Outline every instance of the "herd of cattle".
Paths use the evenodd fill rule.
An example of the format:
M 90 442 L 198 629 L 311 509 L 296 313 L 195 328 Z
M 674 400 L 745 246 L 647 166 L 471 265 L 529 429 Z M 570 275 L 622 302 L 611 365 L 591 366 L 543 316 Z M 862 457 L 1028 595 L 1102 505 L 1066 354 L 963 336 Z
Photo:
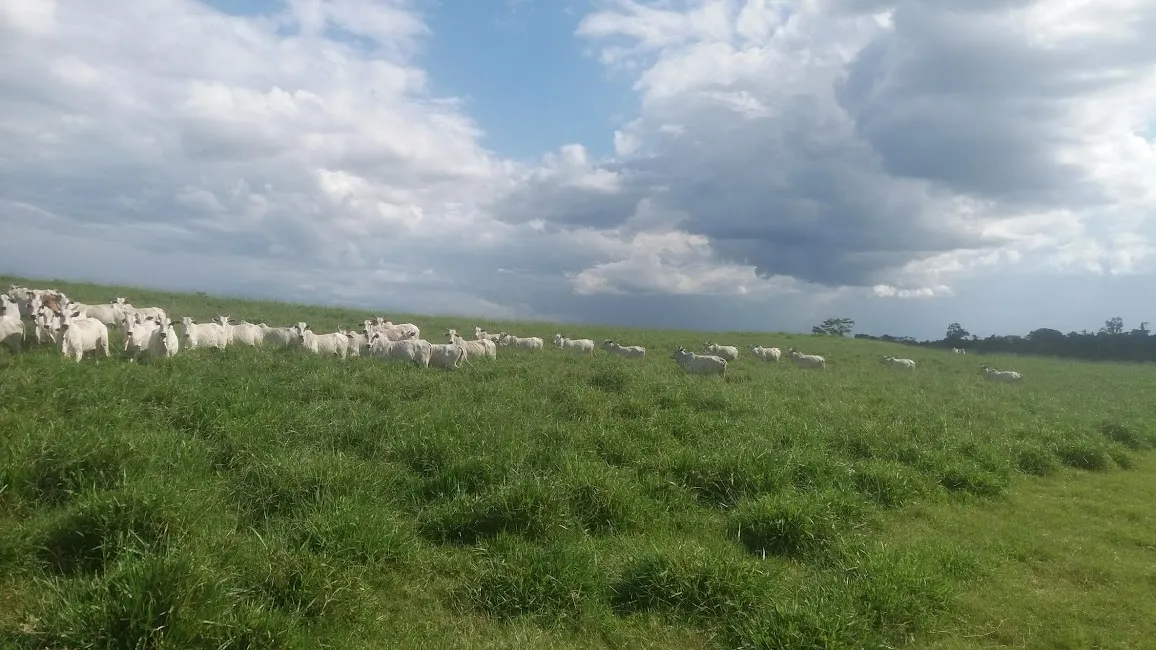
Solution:
M 264 323 L 232 322 L 229 316 L 219 316 L 214 322 L 197 323 L 189 316 L 182 318 L 180 336 L 165 310 L 159 307 L 135 307 L 121 296 L 106 304 L 86 304 L 73 301 L 57 289 L 33 289 L 12 285 L 7 294 L 0 294 L 0 338 L 18 352 L 27 340 L 25 320 L 32 324 L 35 342 L 59 345 L 62 355 L 80 362 L 87 351 L 109 356 L 109 326 L 119 327 L 124 335 L 124 353 L 132 362 L 142 357 L 172 357 L 181 349 L 213 348 L 222 350 L 230 345 L 302 347 L 316 354 L 344 357 L 366 355 L 449 369 L 459 368 L 462 362 L 496 358 L 498 347 L 534 352 L 544 350 L 544 340 L 538 337 L 520 337 L 504 332 L 492 334 L 476 326 L 473 340 L 466 340 L 454 329 L 445 330 L 446 343 L 438 344 L 422 339 L 420 328 L 412 323 L 395 324 L 381 317 L 365 320 L 360 331 L 340 329 L 331 333 L 315 334 L 304 321 L 286 327 L 270 327 Z M 739 348 L 706 341 L 703 345 L 707 354 L 697 354 L 680 346 L 670 357 L 687 373 L 725 376 L 728 364 L 738 359 Z M 553 342 L 559 349 L 580 354 L 594 354 L 598 347 L 592 339 L 573 339 L 558 333 Z M 793 347 L 785 353 L 799 368 L 826 369 L 826 359 L 821 355 L 803 354 Z M 647 350 L 640 346 L 625 346 L 608 339 L 600 347 L 607 353 L 628 358 L 644 358 Z M 994 370 L 983 364 L 979 373 L 988 380 L 1017 382 L 1022 379 L 1019 372 Z M 778 362 L 784 354 L 778 347 L 750 346 L 751 354 L 764 362 Z M 882 356 L 881 363 L 902 370 L 915 370 L 916 362 L 910 359 Z

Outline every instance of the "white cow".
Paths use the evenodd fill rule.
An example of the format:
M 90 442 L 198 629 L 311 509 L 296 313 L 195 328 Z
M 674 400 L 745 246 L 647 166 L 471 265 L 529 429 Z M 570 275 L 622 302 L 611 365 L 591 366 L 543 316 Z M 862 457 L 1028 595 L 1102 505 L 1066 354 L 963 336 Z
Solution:
M 19 305 L 15 301 L 4 300 L 0 305 L 0 340 L 11 347 L 14 353 L 19 352 L 25 337 L 25 327 L 21 317 Z
M 377 331 L 370 335 L 370 352 L 371 356 L 411 362 L 420 367 L 428 367 L 431 361 L 432 349 L 430 342 L 420 339 L 405 339 L 397 341 L 390 340 Z
M 764 347 L 755 345 L 757 346 L 751 346 L 752 355 L 765 361 L 766 362 L 779 362 L 782 353 L 779 347 Z
M 111 302 L 102 304 L 96 304 L 70 303 L 69 307 L 75 310 L 83 312 L 88 317 L 98 319 L 107 326 L 120 324 L 124 317 L 123 298 L 118 298 L 119 303 L 115 300 Z
M 135 361 L 142 353 L 146 352 L 152 344 L 152 339 L 155 333 L 160 329 L 161 323 L 151 319 L 138 320 L 128 327 L 125 333 L 124 350 L 128 355 L 131 362 Z
M 420 337 L 420 328 L 411 323 L 395 324 L 378 315 L 374 320 L 367 322 L 367 330 L 373 331 L 368 325 L 371 323 L 376 330 L 384 333 L 388 331 L 396 332 L 399 336 L 396 338 L 390 337 L 390 340 L 400 340 L 408 338 L 416 339 Z
M 389 321 L 387 321 L 382 325 L 402 332 L 407 338 L 416 339 L 420 339 L 420 328 L 416 325 L 412 323 L 408 323 L 394 324 Z
M 32 317 L 36 314 L 31 308 L 32 293 L 30 289 L 11 284 L 9 291 L 5 295 L 11 302 L 15 304 L 21 317 Z
M 986 379 L 991 381 L 1012 382 L 1018 382 L 1022 380 L 1022 376 L 1019 372 L 1013 371 L 1002 371 L 989 368 L 986 364 L 980 366 L 980 374 Z
M 734 346 L 724 346 L 718 345 L 708 340 L 703 345 L 705 350 L 713 355 L 723 358 L 730 362 L 736 361 L 739 354 L 738 348 Z
M 49 289 L 33 289 L 11 285 L 8 295 L 12 301 L 17 303 L 21 316 L 27 318 L 34 318 L 39 311 L 40 305 L 47 305 L 55 311 L 59 311 L 64 306 L 69 303 L 69 299 L 60 291 Z
M 556 346 L 564 350 L 582 354 L 587 354 L 594 355 L 596 348 L 594 341 L 590 339 L 571 339 L 560 333 L 556 333 L 554 340 Z
M 280 327 L 276 328 L 270 327 L 264 323 L 260 323 L 256 325 L 262 332 L 262 340 L 276 346 L 286 347 L 299 345 L 301 340 L 296 327 Z
M 142 355 L 151 358 L 170 358 L 176 355 L 179 350 L 179 337 L 170 319 L 166 318 L 160 322 L 150 319 L 143 320 L 130 328 L 126 335 L 126 348 L 131 352 L 130 361 L 134 361 Z M 131 339 L 132 347 L 128 345 L 127 339 Z
M 134 328 L 142 325 L 155 326 L 159 326 L 159 321 L 151 317 L 146 317 L 133 313 L 125 314 L 122 320 L 118 322 L 125 336 L 124 350 L 129 350 L 130 344 L 130 339 L 129 335 Z
M 224 350 L 228 344 L 228 333 L 221 324 L 215 322 L 199 324 L 195 323 L 191 317 L 185 316 L 182 320 L 184 345 L 186 349 L 209 348 Z
M 645 347 L 639 346 L 623 346 L 615 342 L 610 339 L 606 339 L 601 347 L 610 354 L 631 358 L 644 358 L 646 353 Z
M 475 329 L 475 340 L 481 340 L 485 339 L 497 342 L 501 335 L 499 334 L 491 334 L 486 332 L 483 328 L 476 326 Z
M 167 315 L 157 315 L 153 312 L 140 312 L 133 310 L 124 310 L 122 316 L 124 317 L 116 323 L 121 327 L 123 333 L 127 334 L 132 327 L 140 323 L 149 322 L 159 323 L 168 318 Z
M 36 342 L 39 344 L 49 341 L 53 344 L 59 343 L 59 333 L 62 321 L 61 316 L 55 312 L 48 308 L 40 307 L 35 314 L 33 322 Z
M 531 351 L 542 351 L 544 348 L 544 340 L 538 337 L 520 337 L 503 332 L 499 334 L 498 344 L 504 347 L 513 347 L 524 350 Z
M 379 334 L 384 338 L 391 341 L 403 340 L 413 338 L 406 332 L 400 329 L 386 327 L 372 323 L 371 321 L 366 321 L 364 329 L 368 336 L 375 333 Z
M 468 362 L 474 358 L 487 358 L 495 359 L 497 346 L 493 341 L 486 339 L 468 341 L 462 338 L 455 329 L 448 329 L 445 334 L 448 341 L 462 348 L 466 354 L 462 359 Z
M 707 375 L 716 374 L 725 377 L 728 361 L 718 355 L 698 355 L 680 346 L 671 356 L 684 371 L 689 374 Z
M 958 348 L 953 348 L 953 353 L 966 355 L 967 354 L 966 349 Z
M 168 318 L 165 310 L 159 307 L 145 307 L 137 308 L 126 301 L 121 303 L 121 308 L 125 314 L 135 314 L 139 315 L 143 318 L 150 318 L 158 322 L 162 322 L 164 318 Z
M 43 310 L 45 309 L 41 301 L 38 297 L 33 296 L 27 303 L 18 303 L 22 316 L 26 316 L 34 320 L 38 318 Z M 48 309 L 49 313 L 57 314 L 50 309 Z
M 420 329 L 415 325 L 408 323 L 397 325 L 388 321 L 384 321 L 379 317 L 375 320 L 368 320 L 364 321 L 364 329 L 368 335 L 377 332 L 389 340 L 395 341 L 400 340 L 420 338 Z
M 916 364 L 914 360 L 903 358 L 897 358 L 890 356 L 883 356 L 880 360 L 881 363 L 889 365 L 896 368 L 908 370 L 915 370 Z
M 264 338 L 264 331 L 257 325 L 244 321 L 234 324 L 230 322 L 230 317 L 226 315 L 223 316 L 219 315 L 216 320 L 226 329 L 228 337 L 229 344 L 245 345 L 253 347 L 257 347 L 262 345 Z
M 31 303 L 37 308 L 33 321 L 36 340 L 38 344 L 49 342 L 55 345 L 61 343 L 61 335 L 63 316 L 66 310 L 74 318 L 85 317 L 80 313 L 67 307 L 56 310 L 47 305 L 41 305 L 38 298 Z
M 170 358 L 176 355 L 179 350 L 179 337 L 170 319 L 166 317 L 154 332 L 150 340 L 149 346 L 146 350 L 149 357 L 157 357 Z
M 344 332 L 348 339 L 348 355 L 355 357 L 359 357 L 364 353 L 368 353 L 369 349 L 369 336 L 364 332 L 358 332 L 354 330 L 338 330 Z
M 825 369 L 825 357 L 818 355 L 806 355 L 799 353 L 797 349 L 793 347 L 788 350 L 788 354 L 796 365 L 803 368 L 810 368 Z
M 320 354 L 338 356 L 343 359 L 348 358 L 349 338 L 344 332 L 337 332 L 318 335 L 311 331 L 306 323 L 302 322 L 296 325 L 300 337 L 302 347 L 316 354 Z
M 110 357 L 108 345 L 109 337 L 107 326 L 103 323 L 96 319 L 84 317 L 74 317 L 71 311 L 65 309 L 61 316 L 61 354 L 66 357 L 74 357 L 79 364 L 85 352 L 92 351 L 103 351 L 105 357 Z
M 460 368 L 460 362 L 465 358 L 466 354 L 465 350 L 461 346 L 451 343 L 447 344 L 430 344 L 430 358 L 429 365 L 450 370 Z

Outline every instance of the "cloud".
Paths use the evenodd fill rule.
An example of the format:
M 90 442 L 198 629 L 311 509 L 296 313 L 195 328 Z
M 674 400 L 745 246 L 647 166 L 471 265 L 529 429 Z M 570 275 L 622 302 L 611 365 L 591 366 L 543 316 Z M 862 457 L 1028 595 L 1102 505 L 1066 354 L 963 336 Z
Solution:
M 0 220 L 10 239 L 46 242 L 83 233 L 101 253 L 85 257 L 82 246 L 49 266 L 80 275 L 101 273 L 112 242 L 122 244 L 125 260 L 140 252 L 235 260 L 238 275 L 264 277 L 283 290 L 294 283 L 277 277 L 315 276 L 314 284 L 350 299 L 382 300 L 372 289 L 382 272 L 409 273 L 415 294 L 432 282 L 412 269 L 434 265 L 453 276 L 453 258 L 510 229 L 485 218 L 474 206 L 499 188 L 505 164 L 477 144 L 481 131 L 451 99 L 430 95 L 424 73 L 412 61 L 428 28 L 405 2 L 290 2 L 283 13 L 245 17 L 223 15 L 197 2 L 126 3 L 113 13 L 81 2 L 24 1 L 4 4 L 0 20 Z M 396 289 L 397 299 L 417 307 L 459 310 L 464 290 L 442 287 L 445 299 L 409 298 Z M 200 278 L 201 288 L 211 289 L 223 280 L 204 265 L 191 265 L 179 271 Z M 492 306 L 482 311 L 510 313 Z
M 268 13 L 232 17 L 194 0 L 120 3 L 113 10 L 74 0 L 16 0 L 0 4 L 0 228 L 10 242 L 4 270 L 318 300 L 402 310 L 674 326 L 808 329 L 814 320 L 847 313 L 867 327 L 901 329 L 982 302 L 980 288 L 1011 275 L 1046 299 L 1053 278 L 1124 278 L 1152 271 L 1156 200 L 1156 48 L 1148 37 L 1156 26 L 1156 4 L 1139 0 L 972 0 L 729 0 L 599 1 L 581 18 L 575 34 L 611 74 L 632 76 L 639 109 L 605 134 L 615 154 L 596 159 L 584 143 L 567 144 L 531 163 L 509 160 L 481 145 L 484 129 L 457 98 L 437 95 L 420 62 L 433 32 L 408 0 L 289 0 Z
M 547 182 L 519 188 L 495 213 L 516 223 L 532 205 L 534 218 L 565 225 L 613 228 L 630 222 L 640 201 L 680 215 L 676 225 L 688 237 L 701 237 L 703 251 L 721 264 L 750 267 L 761 277 L 790 277 L 828 287 L 863 287 L 882 298 L 951 297 L 950 281 L 984 269 L 983 260 L 1002 253 L 1007 260 L 1043 256 L 1062 264 L 1084 252 L 1121 273 L 1149 268 L 1146 215 L 1156 206 L 1150 184 L 1156 161 L 1144 128 L 1156 113 L 1156 48 L 1146 36 L 1156 24 L 1156 4 L 1129 0 L 1089 3 L 993 1 L 966 3 L 887 1 L 641 3 L 619 0 L 585 17 L 576 33 L 599 46 L 600 61 L 620 71 L 637 70 L 635 86 L 643 101 L 639 117 L 614 135 L 617 158 L 590 164 L 611 171 L 622 181 L 614 192 L 587 193 Z M 624 291 L 640 276 L 622 272 L 618 283 L 591 271 L 601 282 L 587 281 L 587 290 Z

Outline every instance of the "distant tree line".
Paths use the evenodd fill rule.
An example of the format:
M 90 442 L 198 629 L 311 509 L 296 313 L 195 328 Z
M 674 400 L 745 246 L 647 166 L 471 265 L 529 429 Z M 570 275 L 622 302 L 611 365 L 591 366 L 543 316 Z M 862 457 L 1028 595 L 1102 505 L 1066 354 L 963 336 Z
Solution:
M 982 339 L 970 333 L 958 323 L 949 324 L 944 339 L 921 341 L 911 337 L 877 336 L 856 333 L 855 338 L 887 341 L 915 346 L 950 349 L 959 348 L 971 353 L 1004 353 L 1049 356 L 1095 360 L 1130 361 L 1156 361 L 1156 337 L 1150 335 L 1149 322 L 1142 322 L 1137 329 L 1126 330 L 1123 319 L 1117 316 L 1110 319 L 1096 332 L 1085 330 L 1066 334 L 1052 328 L 1040 328 L 1032 331 L 1025 336 L 1013 335 L 992 335 Z

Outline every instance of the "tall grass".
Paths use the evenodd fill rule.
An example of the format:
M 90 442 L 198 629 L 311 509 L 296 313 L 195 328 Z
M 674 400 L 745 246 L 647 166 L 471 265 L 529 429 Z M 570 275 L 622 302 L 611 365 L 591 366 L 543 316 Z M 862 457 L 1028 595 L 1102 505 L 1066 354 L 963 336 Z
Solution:
M 710 337 L 742 348 L 760 343 L 827 355 L 829 369 L 817 372 L 740 357 L 724 379 L 684 376 L 668 356 L 677 345 L 697 346 L 703 334 L 588 327 L 581 335 L 648 347 L 645 360 L 508 352 L 456 372 L 426 370 L 369 359 L 329 360 L 296 350 L 240 349 L 183 353 L 170 360 L 130 364 L 118 359 L 69 363 L 47 347 L 0 359 L 0 645 L 13 648 L 116 647 L 166 648 L 476 646 L 880 647 L 917 638 L 951 609 L 956 588 L 984 576 L 980 562 L 948 543 L 896 544 L 881 531 L 915 505 L 951 504 L 974 509 L 1005 498 L 1017 481 L 1049 481 L 1064 473 L 1129 469 L 1156 441 L 1156 376 L 1147 367 L 985 356 L 984 363 L 1024 373 L 1023 385 L 985 383 L 977 376 L 978 358 L 906 349 L 920 363 L 915 373 L 893 373 L 876 362 L 897 345 L 796 335 L 737 333 Z M 306 320 L 318 333 L 361 321 L 368 313 L 0 277 L 0 285 L 55 286 L 79 301 L 102 301 L 117 295 L 203 320 L 220 313 L 274 325 Z M 475 321 L 391 314 L 394 321 L 414 321 L 431 340 L 448 327 L 469 331 Z M 554 324 L 475 322 L 491 330 L 551 338 Z

